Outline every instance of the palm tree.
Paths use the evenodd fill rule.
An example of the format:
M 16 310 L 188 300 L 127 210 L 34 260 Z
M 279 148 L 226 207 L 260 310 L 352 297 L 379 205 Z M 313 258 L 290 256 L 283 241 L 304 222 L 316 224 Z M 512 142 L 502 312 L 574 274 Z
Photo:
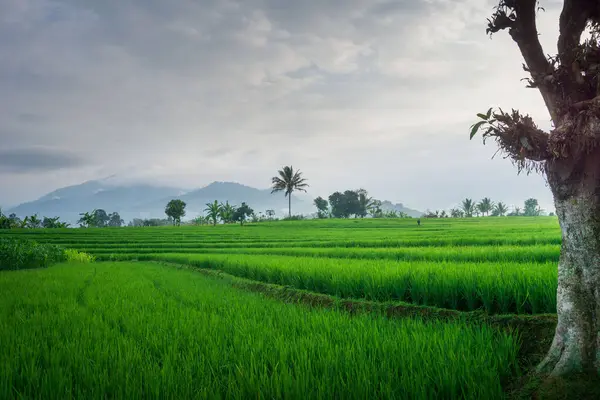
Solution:
M 216 226 L 218 220 L 221 215 L 221 206 L 216 199 L 213 203 L 206 203 L 207 208 L 203 211 L 206 211 L 208 220 L 212 220 L 213 224 L 213 226 Z
M 461 207 L 464 212 L 465 217 L 472 217 L 474 212 L 476 211 L 475 209 L 475 205 L 472 199 L 468 198 L 466 198 L 466 199 L 462 201 Z
M 482 199 L 478 205 L 477 206 L 478 212 L 479 210 L 482 214 L 489 215 L 489 212 L 494 208 L 494 204 L 490 199 L 486 197 L 487 198 Z
M 27 225 L 28 228 L 40 228 L 42 225 L 42 220 L 39 219 L 37 215 L 38 214 L 35 214 L 31 216 L 30 215 Z
M 95 225 L 95 217 L 94 213 L 84 212 L 86 213 L 82 213 L 78 214 L 82 217 L 76 222 L 81 225 L 79 226 L 82 227 L 91 227 Z
M 225 202 L 227 203 L 221 203 L 220 206 L 220 216 L 224 223 L 229 223 L 233 222 L 233 216 L 235 212 L 236 208 L 234 206 L 230 205 L 228 201 Z
M 453 218 L 461 218 L 464 216 L 464 212 L 461 210 L 457 208 L 452 208 L 450 211 L 450 216 Z
M 499 216 L 503 216 L 507 213 L 508 209 L 508 208 L 504 203 L 500 202 L 498 203 L 497 203 L 494 209 L 494 213 Z
M 359 203 L 359 215 L 362 219 L 369 214 L 371 210 L 376 209 L 377 201 L 371 197 L 368 196 L 368 192 L 364 189 L 357 190 Z
M 289 217 L 291 217 L 291 196 L 294 191 L 302 191 L 306 192 L 305 188 L 309 186 L 302 177 L 302 173 L 299 171 L 294 171 L 292 166 L 284 166 L 283 169 L 278 171 L 279 176 L 272 177 L 272 193 L 283 191 L 288 198 L 289 202 Z

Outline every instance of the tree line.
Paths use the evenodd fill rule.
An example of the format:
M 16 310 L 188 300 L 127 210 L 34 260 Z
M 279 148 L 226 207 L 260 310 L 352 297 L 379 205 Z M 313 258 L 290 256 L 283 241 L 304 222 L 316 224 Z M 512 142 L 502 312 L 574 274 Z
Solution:
M 424 213 L 423 218 L 464 218 L 486 216 L 538 216 L 542 215 L 543 211 L 540 207 L 537 199 L 531 198 L 525 200 L 523 208 L 519 207 L 515 207 L 513 211 L 509 212 L 507 205 L 502 202 L 495 203 L 491 199 L 487 197 L 478 202 L 468 198 L 464 199 L 459 207 L 453 208 L 448 212 L 444 210 L 428 211 Z M 553 213 L 548 214 L 553 216 Z
M 47 217 L 39 218 L 37 214 L 31 215 L 21 219 L 13 213 L 9 215 L 4 215 L 0 208 L 0 229 L 31 228 L 29 229 L 38 228 L 66 228 L 70 226 L 70 224 L 65 222 L 60 221 L 60 217 L 52 217 L 54 218 Z
M 326 218 L 351 218 L 349 217 L 362 218 L 369 216 L 376 218 L 411 218 L 405 213 L 394 210 L 382 211 L 382 202 L 369 196 L 366 190 L 361 188 L 357 190 L 347 190 L 342 193 L 338 191 L 330 194 L 326 200 L 320 196 L 314 199 L 313 203 L 317 209 L 317 218 L 321 219 Z
M 337 191 L 329 195 L 327 199 L 320 196 L 314 199 L 313 203 L 317 210 L 316 217 L 321 219 L 326 218 L 364 218 L 368 216 L 375 218 L 412 218 L 405 213 L 395 210 L 383 210 L 381 201 L 370 196 L 367 190 L 361 188 L 354 190 Z M 466 218 L 476 216 L 539 216 L 542 212 L 537 200 L 533 198 L 525 200 L 523 208 L 516 207 L 511 213 L 503 202 L 495 203 L 487 197 L 477 202 L 469 198 L 464 199 L 459 207 L 446 211 L 426 211 L 422 218 Z M 238 223 L 242 225 L 247 221 L 257 222 L 274 220 L 275 210 L 270 210 L 257 214 L 244 201 L 239 206 L 216 201 L 206 204 L 206 216 L 199 216 L 191 220 L 191 224 L 198 225 L 224 223 Z M 296 191 L 306 191 L 308 185 L 300 170 L 296 170 L 291 166 L 283 166 L 271 180 L 271 193 L 282 192 L 288 199 L 288 217 L 283 219 L 304 219 L 302 215 L 292 216 L 291 199 L 292 193 Z M 14 214 L 5 216 L 0 209 L 0 229 L 21 228 L 65 228 L 71 225 L 60 221 L 58 217 L 40 219 L 36 214 L 20 219 Z M 181 225 L 181 220 L 186 214 L 186 203 L 178 198 L 169 201 L 165 207 L 166 219 L 156 218 L 143 219 L 135 218 L 126 226 L 135 227 L 150 226 Z M 104 209 L 95 209 L 90 212 L 81 213 L 77 222 L 80 227 L 120 227 L 125 224 L 118 212 L 107 213 Z

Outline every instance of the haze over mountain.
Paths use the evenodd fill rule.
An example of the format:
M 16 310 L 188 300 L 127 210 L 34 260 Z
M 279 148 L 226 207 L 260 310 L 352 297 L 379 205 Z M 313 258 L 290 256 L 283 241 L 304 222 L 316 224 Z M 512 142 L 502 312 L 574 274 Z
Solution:
M 88 181 L 80 184 L 57 189 L 35 200 L 23 203 L 6 211 L 7 214 L 14 213 L 21 217 L 34 214 L 53 217 L 58 216 L 74 225 L 79 218 L 79 213 L 101 208 L 108 212 L 119 212 L 126 222 L 136 218 L 165 218 L 164 209 L 168 201 L 177 197 L 187 203 L 185 220 L 202 214 L 207 203 L 215 200 L 236 205 L 245 202 L 258 213 L 272 208 L 278 217 L 287 215 L 288 201 L 281 192 L 272 194 L 270 189 L 259 189 L 233 182 L 214 182 L 204 187 L 191 190 L 182 188 L 144 183 L 127 183 L 114 176 L 105 179 Z M 292 195 L 292 214 L 310 214 L 315 212 L 311 196 L 301 193 Z M 419 216 L 421 212 L 406 208 L 401 204 L 394 204 L 386 200 L 382 208 L 402 211 L 412 216 Z

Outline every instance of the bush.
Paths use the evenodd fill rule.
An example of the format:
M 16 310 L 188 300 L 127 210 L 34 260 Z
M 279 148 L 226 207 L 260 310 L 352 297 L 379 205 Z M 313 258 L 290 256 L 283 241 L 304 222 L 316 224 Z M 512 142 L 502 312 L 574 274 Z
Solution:
M 95 257 L 89 254 L 75 250 L 71 249 L 67 249 L 63 252 L 65 252 L 66 259 L 68 262 L 89 263 L 93 262 L 95 261 Z
M 34 241 L 26 240 L 7 239 L 3 238 L 0 241 L 0 270 L 16 270 L 34 268 L 42 268 L 58 262 L 66 261 L 67 259 L 64 249 L 54 245 L 44 244 L 40 244 Z
M 301 215 L 296 215 L 288 216 L 281 219 L 284 221 L 295 221 L 308 219 L 305 216 L 300 214 Z

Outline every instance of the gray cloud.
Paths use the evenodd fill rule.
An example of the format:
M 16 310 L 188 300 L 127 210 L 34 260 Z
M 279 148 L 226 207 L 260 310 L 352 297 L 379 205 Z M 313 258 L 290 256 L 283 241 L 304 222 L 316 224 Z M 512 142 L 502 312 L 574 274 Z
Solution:
M 13 173 L 52 172 L 59 169 L 79 167 L 86 165 L 84 160 L 78 156 L 65 151 L 55 149 L 33 148 L 18 148 L 16 149 L 0 149 L 0 173 Z
M 520 108 L 533 115 L 545 129 L 549 118 L 538 93 L 523 88 L 520 54 L 507 35 L 499 34 L 491 41 L 485 34 L 485 21 L 495 1 L 461 0 L 334 0 L 312 1 L 259 0 L 105 0 L 0 0 L 0 81 L 0 139 L 4 147 L 25 148 L 35 145 L 69 149 L 88 161 L 90 165 L 73 162 L 51 178 L 40 169 L 33 174 L 1 167 L 0 182 L 9 182 L 15 190 L 0 195 L 0 203 L 22 201 L 52 188 L 110 174 L 193 187 L 226 178 L 261 187 L 267 186 L 272 172 L 288 162 L 305 170 L 315 195 L 327 194 L 333 181 L 344 187 L 364 186 L 378 196 L 420 207 L 443 207 L 468 192 L 520 197 L 531 187 L 533 196 L 551 201 L 540 177 L 515 178 L 513 168 L 505 162 L 489 159 L 495 148 L 464 139 L 474 114 L 493 105 Z M 546 52 L 554 52 L 558 5 L 551 2 L 539 19 Z M 421 179 L 426 179 L 430 188 L 444 188 L 435 194 L 422 186 Z

